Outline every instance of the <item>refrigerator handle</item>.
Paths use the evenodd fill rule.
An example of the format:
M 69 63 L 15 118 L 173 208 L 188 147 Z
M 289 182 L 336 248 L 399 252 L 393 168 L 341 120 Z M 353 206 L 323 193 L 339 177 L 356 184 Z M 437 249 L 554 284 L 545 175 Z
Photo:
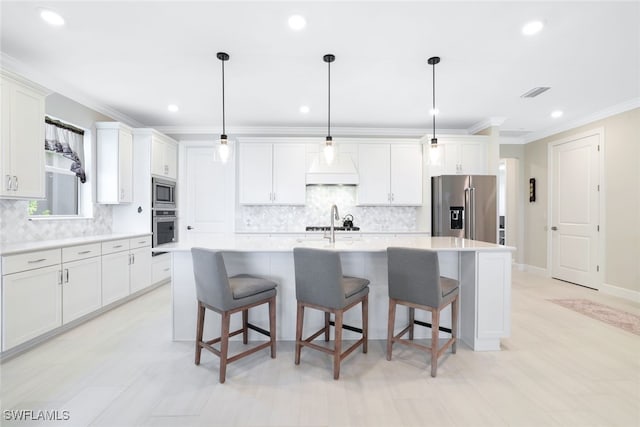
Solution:
M 471 195 L 470 196 L 471 188 L 464 188 L 464 205 L 463 226 L 464 228 L 463 237 L 470 240 L 470 225 L 469 223 L 471 216 L 470 208 L 471 204 L 471 199 L 470 201 Z
M 472 240 L 476 240 L 476 205 L 475 188 L 471 187 L 473 188 L 470 188 L 470 199 L 471 203 L 470 204 L 471 206 L 470 219 L 469 219 L 471 227 L 470 231 L 470 235 Z

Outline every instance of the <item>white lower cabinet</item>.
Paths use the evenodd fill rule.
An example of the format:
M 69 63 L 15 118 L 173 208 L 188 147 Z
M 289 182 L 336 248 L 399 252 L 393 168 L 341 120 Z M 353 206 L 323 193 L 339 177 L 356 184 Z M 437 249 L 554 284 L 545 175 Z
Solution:
M 2 339 L 2 347 L 3 351 L 27 341 L 62 325 L 62 309 L 61 276 L 60 264 L 33 270 L 4 275 L 2 279 L 2 324 L 3 328 Z
M 168 253 L 165 253 L 152 257 L 151 275 L 152 273 L 151 283 L 154 284 L 166 281 L 171 279 L 171 255 Z
M 135 238 L 97 242 L 74 246 L 2 256 L 2 282 L 1 305 L 2 352 L 6 351 L 92 313 L 151 285 L 151 236 L 144 236 Z
M 102 256 L 102 305 L 105 306 L 125 297 L 130 294 L 129 279 L 129 264 L 130 260 L 128 248 L 126 251 L 114 253 Z

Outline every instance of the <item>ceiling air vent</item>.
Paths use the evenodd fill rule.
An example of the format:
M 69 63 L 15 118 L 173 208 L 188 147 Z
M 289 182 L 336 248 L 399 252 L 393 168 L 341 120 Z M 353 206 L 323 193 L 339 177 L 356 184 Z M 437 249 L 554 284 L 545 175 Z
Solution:
M 536 87 L 521 95 L 521 98 L 534 98 L 550 89 L 550 87 Z

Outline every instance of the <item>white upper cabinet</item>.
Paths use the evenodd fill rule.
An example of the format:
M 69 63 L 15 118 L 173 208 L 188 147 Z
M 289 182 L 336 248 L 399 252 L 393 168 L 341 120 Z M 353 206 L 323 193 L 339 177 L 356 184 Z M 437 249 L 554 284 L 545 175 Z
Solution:
M 154 134 L 152 138 L 151 157 L 151 171 L 152 175 L 177 180 L 177 168 L 178 146 L 176 141 L 162 135 Z
M 2 183 L 0 187 L 0 198 L 19 198 L 36 199 L 45 197 L 44 123 L 45 109 L 45 90 L 36 86 L 31 86 L 26 82 L 4 73 L 0 76 L 1 110 L 0 157 L 0 172 L 2 179 Z
M 239 203 L 251 205 L 266 205 L 270 204 L 287 205 L 304 205 L 306 192 L 305 187 L 306 159 L 306 150 L 303 144 L 240 143 L 239 148 Z
M 133 138 L 131 128 L 121 123 L 115 122 L 97 122 L 97 198 L 98 203 L 107 204 L 131 203 L 133 199 Z
M 470 136 L 462 138 L 449 139 L 445 137 L 438 139 L 438 148 L 429 148 L 429 157 L 430 175 L 434 176 L 441 175 L 464 174 L 488 174 L 488 158 L 489 144 L 485 137 Z M 431 154 L 435 149 L 435 156 Z M 429 145 L 428 141 L 425 145 Z
M 358 145 L 358 162 L 360 181 L 357 192 L 359 205 L 383 205 L 416 206 L 422 205 L 422 147 L 418 144 L 384 144 L 364 143 Z

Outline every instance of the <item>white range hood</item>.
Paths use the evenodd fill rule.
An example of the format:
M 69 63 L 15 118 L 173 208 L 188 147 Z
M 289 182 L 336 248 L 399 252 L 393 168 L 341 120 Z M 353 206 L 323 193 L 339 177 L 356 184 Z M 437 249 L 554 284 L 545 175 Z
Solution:
M 332 163 L 328 164 L 322 155 L 317 156 L 311 164 L 306 176 L 306 185 L 357 185 L 359 182 L 359 176 L 354 164 L 349 154 L 344 153 L 336 155 Z

